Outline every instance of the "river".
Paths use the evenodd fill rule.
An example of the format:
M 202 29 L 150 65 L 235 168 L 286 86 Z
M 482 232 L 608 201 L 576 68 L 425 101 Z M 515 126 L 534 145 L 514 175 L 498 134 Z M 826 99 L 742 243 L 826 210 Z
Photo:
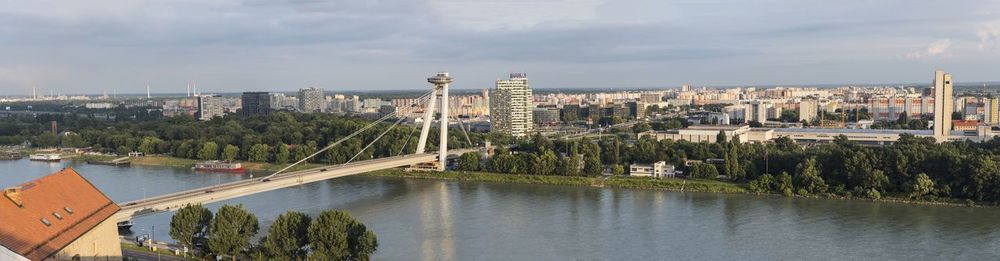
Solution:
M 1000 260 L 1000 209 L 956 207 L 781 197 L 561 186 L 502 184 L 354 176 L 261 193 L 207 205 L 213 211 L 223 204 L 242 204 L 260 219 L 262 232 L 279 215 L 287 210 L 301 211 L 313 215 L 327 209 L 347 210 L 375 231 L 380 244 L 375 260 L 783 260 Z M 251 174 L 195 173 L 187 169 L 140 166 L 125 168 L 71 163 L 48 163 L 21 160 L 0 162 L 0 186 L 12 186 L 72 166 L 115 201 L 120 202 L 247 178 Z M 167 240 L 170 212 L 135 219 L 134 233 L 146 233 L 154 227 L 156 240 Z

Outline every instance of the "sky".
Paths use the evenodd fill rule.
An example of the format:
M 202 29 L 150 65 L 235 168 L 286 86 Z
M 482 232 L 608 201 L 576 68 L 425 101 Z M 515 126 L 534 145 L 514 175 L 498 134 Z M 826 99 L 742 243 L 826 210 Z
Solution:
M 41 0 L 0 0 L 0 95 L 29 95 L 34 85 L 43 93 L 141 93 L 148 84 L 154 93 L 184 93 L 187 84 L 196 83 L 200 92 L 291 91 L 315 85 L 328 91 L 413 89 L 430 88 L 424 79 L 438 71 L 450 71 L 455 80 L 452 88 L 488 88 L 511 72 L 526 72 L 533 88 L 616 87 L 737 86 L 823 84 L 930 83 L 934 69 L 945 69 L 959 82 L 1000 80 L 1000 1 L 872 0 L 505 0 L 223 0 L 138 1 L 134 0 L 57 1 Z

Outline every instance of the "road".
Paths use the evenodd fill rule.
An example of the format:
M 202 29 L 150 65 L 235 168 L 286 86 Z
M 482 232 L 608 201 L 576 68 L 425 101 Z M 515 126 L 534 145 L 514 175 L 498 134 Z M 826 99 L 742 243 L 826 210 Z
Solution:
M 123 208 L 115 215 L 116 220 L 121 221 L 129 220 L 134 217 L 166 211 L 173 211 L 188 204 L 204 204 L 297 185 L 334 178 L 364 173 L 379 170 L 414 165 L 419 163 L 434 162 L 437 158 L 437 154 L 422 153 L 375 159 L 285 173 L 266 179 L 250 179 L 163 195 L 156 197 L 118 204 Z M 460 149 L 448 151 L 449 157 L 454 157 L 466 152 L 476 151 L 479 149 Z

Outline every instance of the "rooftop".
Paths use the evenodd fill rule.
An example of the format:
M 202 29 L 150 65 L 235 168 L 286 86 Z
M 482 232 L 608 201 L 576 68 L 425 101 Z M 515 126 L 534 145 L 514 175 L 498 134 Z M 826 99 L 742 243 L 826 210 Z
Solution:
M 121 208 L 72 168 L 66 168 L 56 173 L 9 188 L 4 191 L 4 197 L 0 199 L 0 245 L 31 260 L 42 260 L 54 254 L 110 217 Z
M 888 129 L 857 129 L 835 128 L 826 129 L 822 128 L 774 128 L 774 132 L 781 132 L 826 133 L 843 133 L 866 134 L 900 134 L 907 133 L 915 135 L 923 135 L 928 136 L 933 135 L 933 130 L 910 130 Z

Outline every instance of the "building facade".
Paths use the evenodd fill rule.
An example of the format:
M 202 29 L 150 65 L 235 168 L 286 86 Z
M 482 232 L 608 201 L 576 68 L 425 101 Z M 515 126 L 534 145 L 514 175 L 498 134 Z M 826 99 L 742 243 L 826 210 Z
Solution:
M 244 92 L 241 97 L 242 109 L 242 115 L 245 117 L 249 117 L 261 115 L 269 115 L 271 108 L 271 103 L 270 94 L 267 92 Z
M 941 70 L 936 70 L 933 82 L 934 86 L 935 103 L 933 135 L 940 142 L 946 141 L 948 136 L 950 135 L 953 104 L 952 94 L 953 88 L 951 75 Z
M 326 110 L 325 102 L 324 97 L 324 90 L 320 88 L 312 87 L 307 88 L 299 89 L 298 97 L 299 107 L 298 109 L 304 112 L 325 112 Z
M 198 111 L 197 116 L 198 120 L 206 121 L 211 119 L 215 117 L 220 117 L 224 115 L 223 97 L 217 95 L 199 95 L 198 98 Z
M 542 125 L 556 124 L 560 122 L 560 111 L 558 108 L 550 107 L 543 108 L 533 108 L 533 120 L 535 124 Z
M 529 135 L 533 130 L 533 98 L 532 91 L 528 84 L 528 79 L 524 73 L 512 73 L 509 80 L 497 80 L 495 88 L 491 93 L 490 101 L 490 117 L 493 131 L 508 133 L 515 137 L 524 137 Z
M 629 175 L 632 176 L 644 177 L 663 178 L 672 178 L 676 176 L 676 171 L 674 165 L 667 164 L 663 161 L 659 161 L 652 164 L 630 164 L 629 169 Z
M 802 100 L 799 104 L 799 121 L 811 122 L 818 117 L 818 110 L 819 104 L 817 100 Z

